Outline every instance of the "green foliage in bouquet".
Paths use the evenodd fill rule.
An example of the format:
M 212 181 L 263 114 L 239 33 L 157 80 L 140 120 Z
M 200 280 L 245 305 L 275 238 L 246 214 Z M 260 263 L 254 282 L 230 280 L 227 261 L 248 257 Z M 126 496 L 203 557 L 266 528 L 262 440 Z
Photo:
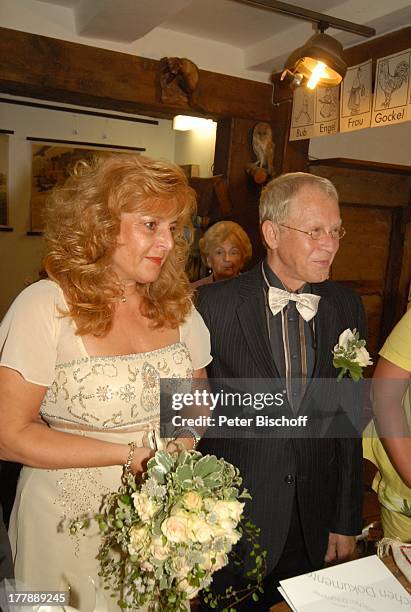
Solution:
M 266 553 L 261 551 L 257 542 L 258 528 L 242 518 L 244 503 L 240 500 L 251 498 L 246 490 L 241 490 L 242 479 L 237 468 L 222 459 L 187 450 L 173 456 L 165 451 L 158 451 L 148 463 L 148 468 L 139 481 L 129 474 L 124 474 L 123 483 L 118 492 L 105 496 L 101 514 L 96 516 L 102 533 L 102 542 L 99 553 L 101 572 L 106 588 L 116 597 L 121 608 L 137 608 L 148 605 L 152 611 L 171 612 L 186 611 L 187 602 L 198 594 L 200 590 L 206 589 L 205 598 L 211 608 L 234 610 L 237 603 L 250 595 L 256 601 L 262 589 Z M 213 573 L 228 563 L 228 554 L 243 535 L 251 544 L 251 556 L 255 565 L 247 574 L 250 578 L 250 586 L 244 592 L 236 593 L 230 587 L 224 595 L 213 595 L 210 588 Z

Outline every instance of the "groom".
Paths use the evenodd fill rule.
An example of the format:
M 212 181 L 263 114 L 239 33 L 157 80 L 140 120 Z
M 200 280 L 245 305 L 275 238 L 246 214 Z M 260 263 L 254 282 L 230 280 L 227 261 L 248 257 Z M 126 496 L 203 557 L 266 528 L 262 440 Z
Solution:
M 337 372 L 333 365 L 332 350 L 342 332 L 347 328 L 359 330 L 361 339 L 366 335 L 365 316 L 360 298 L 350 290 L 328 279 L 331 265 L 344 233 L 341 223 L 337 191 L 327 179 L 304 173 L 292 173 L 275 178 L 264 188 L 260 202 L 260 223 L 267 254 L 266 258 L 250 271 L 233 279 L 202 287 L 199 292 L 198 307 L 211 334 L 213 360 L 208 369 L 209 378 L 265 379 L 286 389 L 285 416 L 307 415 L 308 419 L 315 417 L 314 403 L 306 392 L 310 379 L 330 379 L 326 405 L 333 404 Z M 261 530 L 260 543 L 268 552 L 264 594 L 258 603 L 248 600 L 236 610 L 266 610 L 280 598 L 277 591 L 278 580 L 321 568 L 324 564 L 349 560 L 355 552 L 355 535 L 362 531 L 362 458 L 360 438 L 295 437 L 289 429 L 289 436 L 275 439 L 203 439 L 199 447 L 202 452 L 215 454 L 238 466 L 252 498 L 247 508 L 247 515 Z M 249 579 L 242 578 L 233 565 L 214 574 L 218 590 L 231 585 L 239 591 Z

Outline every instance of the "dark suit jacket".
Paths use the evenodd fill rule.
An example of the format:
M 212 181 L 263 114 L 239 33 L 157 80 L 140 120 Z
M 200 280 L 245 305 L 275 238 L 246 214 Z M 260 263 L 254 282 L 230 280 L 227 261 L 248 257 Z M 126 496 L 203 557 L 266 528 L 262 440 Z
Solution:
M 353 439 L 323 437 L 319 438 L 241 439 L 203 439 L 199 447 L 202 452 L 215 454 L 235 464 L 240 470 L 246 486 L 253 498 L 247 508 L 247 514 L 261 530 L 261 544 L 268 552 L 267 571 L 271 571 L 277 563 L 283 549 L 288 532 L 294 497 L 296 492 L 306 546 L 314 567 L 322 567 L 330 531 L 352 536 L 362 530 L 362 458 L 361 437 Z M 213 360 L 208 368 L 209 378 L 264 378 L 278 385 L 279 374 L 273 361 L 267 329 L 261 263 L 250 271 L 235 278 L 200 288 L 197 306 L 210 332 Z M 314 378 L 331 379 L 325 402 L 333 403 L 337 373 L 332 363 L 332 350 L 341 332 L 348 328 L 357 328 L 362 338 L 366 337 L 365 315 L 359 295 L 333 282 L 328 281 L 312 285 L 312 292 L 321 296 L 318 312 L 315 318 L 317 345 Z M 308 390 L 300 407 L 300 414 L 312 415 L 313 405 Z

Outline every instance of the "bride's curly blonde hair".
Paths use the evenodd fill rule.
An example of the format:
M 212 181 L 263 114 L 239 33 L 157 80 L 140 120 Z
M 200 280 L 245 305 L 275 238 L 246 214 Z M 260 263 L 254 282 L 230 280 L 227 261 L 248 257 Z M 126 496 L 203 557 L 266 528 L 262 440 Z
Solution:
M 142 297 L 141 313 L 151 320 L 153 327 L 176 327 L 183 322 L 191 307 L 189 283 L 184 271 L 190 244 L 191 218 L 195 210 L 195 192 L 188 185 L 186 177 L 179 167 L 166 161 L 156 161 L 143 156 L 125 155 L 115 155 L 96 159 L 91 162 L 78 162 L 69 178 L 64 185 L 54 189 L 46 207 L 46 253 L 43 264 L 48 276 L 60 285 L 64 293 L 69 309 L 66 314 L 75 320 L 78 335 L 92 334 L 104 337 L 112 325 L 114 305 L 122 295 L 122 287 L 110 264 L 120 230 L 120 217 L 122 212 L 141 212 L 145 214 L 169 213 L 177 217 L 177 226 L 174 236 L 174 246 L 167 258 L 156 281 L 149 284 L 136 285 Z

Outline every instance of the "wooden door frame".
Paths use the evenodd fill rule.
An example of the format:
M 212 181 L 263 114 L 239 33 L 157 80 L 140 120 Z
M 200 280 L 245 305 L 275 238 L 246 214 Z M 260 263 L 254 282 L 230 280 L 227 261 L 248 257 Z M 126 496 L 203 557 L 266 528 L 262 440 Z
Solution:
M 376 176 L 381 172 L 381 197 L 391 198 L 383 202 L 377 203 L 364 199 L 364 194 L 358 196 L 359 201 L 345 201 L 343 191 L 340 206 L 367 207 L 389 209 L 391 213 L 390 247 L 386 267 L 378 345 L 381 346 L 392 329 L 406 310 L 408 291 L 411 279 L 411 166 L 405 166 L 339 158 L 323 159 L 310 161 L 310 171 L 317 168 L 323 168 L 321 175 L 327 175 L 327 169 L 331 172 L 333 168 L 347 170 L 351 178 L 351 182 L 355 182 L 355 176 L 359 177 L 367 173 L 372 173 Z M 384 186 L 383 176 L 393 180 L 397 177 L 402 177 L 401 190 L 391 196 L 389 189 L 389 183 Z M 347 285 L 360 290 L 347 280 Z M 338 182 L 334 177 L 333 181 L 338 189 Z

